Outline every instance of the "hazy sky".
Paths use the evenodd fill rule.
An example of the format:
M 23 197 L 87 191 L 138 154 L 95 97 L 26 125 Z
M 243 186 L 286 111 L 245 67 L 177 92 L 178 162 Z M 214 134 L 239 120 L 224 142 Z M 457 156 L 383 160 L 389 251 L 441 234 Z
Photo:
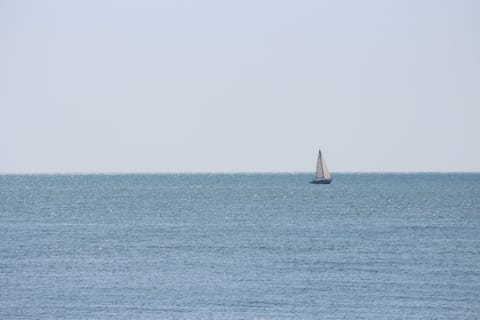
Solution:
M 480 1 L 436 0 L 320 1 L 316 0 L 168 1 L 42 1 L 0 0 L 0 173 L 42 172 L 216 172 L 313 171 L 318 147 L 322 148 L 331 171 L 480 171 Z

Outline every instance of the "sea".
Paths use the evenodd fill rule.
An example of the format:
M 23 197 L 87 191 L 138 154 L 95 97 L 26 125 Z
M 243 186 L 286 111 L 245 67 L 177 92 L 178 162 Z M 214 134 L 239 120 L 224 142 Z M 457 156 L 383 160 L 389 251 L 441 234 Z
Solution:
M 455 174 L 334 174 L 331 185 L 310 185 L 311 174 L 293 173 L 289 174 L 182 174 L 0 175 L 0 319 L 245 319 L 480 319 L 480 174 L 459 173 Z

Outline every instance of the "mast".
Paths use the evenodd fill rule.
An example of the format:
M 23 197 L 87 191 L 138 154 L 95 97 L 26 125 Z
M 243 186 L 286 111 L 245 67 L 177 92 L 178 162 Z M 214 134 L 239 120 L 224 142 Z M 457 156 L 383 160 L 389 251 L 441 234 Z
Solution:
M 319 150 L 317 161 L 316 173 L 315 178 L 318 179 L 324 179 L 324 172 L 323 161 L 321 150 Z

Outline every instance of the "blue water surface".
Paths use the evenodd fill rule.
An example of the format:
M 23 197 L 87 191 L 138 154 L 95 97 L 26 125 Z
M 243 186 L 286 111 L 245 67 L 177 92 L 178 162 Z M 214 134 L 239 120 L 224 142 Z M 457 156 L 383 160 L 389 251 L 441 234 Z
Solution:
M 336 174 L 331 185 L 311 185 L 307 174 L 235 174 L 151 175 L 0 175 L 0 319 L 347 319 L 480 319 L 480 174 Z

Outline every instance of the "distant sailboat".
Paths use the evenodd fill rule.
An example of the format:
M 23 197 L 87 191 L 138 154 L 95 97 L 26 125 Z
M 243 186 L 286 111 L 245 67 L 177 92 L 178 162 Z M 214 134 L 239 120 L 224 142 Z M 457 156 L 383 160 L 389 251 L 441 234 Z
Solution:
M 315 178 L 309 183 L 316 184 L 330 184 L 332 180 L 330 173 L 327 167 L 324 159 L 322 155 L 321 150 L 319 150 L 317 161 Z

